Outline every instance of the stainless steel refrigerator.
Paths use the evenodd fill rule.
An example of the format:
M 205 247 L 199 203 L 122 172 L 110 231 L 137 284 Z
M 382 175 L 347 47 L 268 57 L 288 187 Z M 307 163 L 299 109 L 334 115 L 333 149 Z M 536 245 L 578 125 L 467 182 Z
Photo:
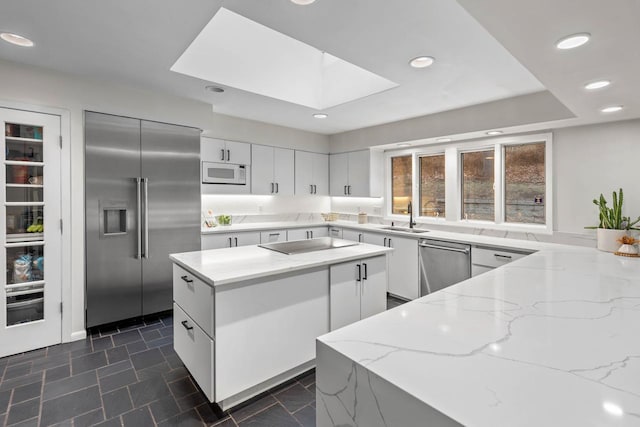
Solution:
M 200 250 L 200 133 L 198 129 L 86 111 L 85 116 L 85 189 L 86 298 L 86 326 L 90 327 L 172 309 L 172 264 L 167 256 L 172 253 Z

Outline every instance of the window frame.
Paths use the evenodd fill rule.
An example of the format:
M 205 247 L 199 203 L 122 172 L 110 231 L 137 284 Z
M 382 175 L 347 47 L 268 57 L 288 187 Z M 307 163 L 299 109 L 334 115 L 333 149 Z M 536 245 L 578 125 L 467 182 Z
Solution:
M 392 199 L 391 158 L 412 155 L 412 201 L 419 200 L 420 196 L 420 161 L 420 157 L 445 154 L 445 214 L 440 217 L 419 216 L 421 210 L 417 209 L 414 218 L 424 224 L 444 225 L 480 229 L 487 229 L 528 233 L 552 234 L 554 221 L 553 212 L 553 190 L 554 186 L 552 149 L 553 145 L 553 136 L 551 132 L 520 135 L 511 135 L 439 144 L 432 144 L 397 150 L 385 151 L 385 206 L 384 219 L 405 222 L 409 219 L 407 215 L 392 214 Z M 545 143 L 545 224 L 519 223 L 509 223 L 505 221 L 505 191 L 506 181 L 505 177 L 504 150 L 506 146 L 531 144 L 534 143 Z M 494 150 L 494 215 L 494 220 L 462 220 L 462 153 L 486 150 Z

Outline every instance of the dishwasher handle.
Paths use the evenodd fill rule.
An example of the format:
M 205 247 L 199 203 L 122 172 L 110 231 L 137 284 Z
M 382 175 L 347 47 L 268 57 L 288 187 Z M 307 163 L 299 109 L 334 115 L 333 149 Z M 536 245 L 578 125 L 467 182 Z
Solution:
M 470 249 L 465 248 L 465 249 L 454 248 L 450 247 L 433 245 L 425 243 L 419 243 L 419 246 L 422 247 L 435 249 L 444 250 L 461 253 L 468 254 L 470 253 Z

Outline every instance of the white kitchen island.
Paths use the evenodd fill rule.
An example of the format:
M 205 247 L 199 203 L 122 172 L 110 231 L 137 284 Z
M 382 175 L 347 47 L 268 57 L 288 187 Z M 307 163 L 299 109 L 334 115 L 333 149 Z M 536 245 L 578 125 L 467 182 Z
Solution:
M 335 328 L 385 310 L 387 281 L 386 256 L 392 249 L 373 245 L 346 243 L 352 246 L 288 255 L 253 245 L 176 254 L 170 256 L 174 264 L 174 348 L 200 387 L 210 400 L 225 410 L 304 372 L 315 365 L 315 338 Z
M 323 336 L 317 340 L 316 396 L 318 426 L 355 425 L 371 427 L 382 426 L 564 426 L 640 426 L 640 260 L 619 257 L 592 249 L 547 244 L 542 250 L 505 266 Z

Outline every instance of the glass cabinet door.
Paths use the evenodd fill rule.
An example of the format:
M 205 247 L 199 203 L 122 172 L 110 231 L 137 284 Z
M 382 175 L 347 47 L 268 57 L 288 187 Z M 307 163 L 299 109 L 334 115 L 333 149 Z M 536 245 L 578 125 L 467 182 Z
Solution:
M 4 227 L 1 239 L 4 246 L 2 251 L 5 273 L 0 295 L 2 303 L 0 318 L 0 357 L 61 342 L 61 316 L 60 312 L 61 290 L 61 236 L 59 228 L 49 229 L 52 224 L 57 224 L 61 215 L 60 164 L 60 148 L 58 142 L 60 131 L 60 117 L 0 108 L 0 117 L 4 124 L 3 146 L 5 172 L 0 177 L 4 191 L 4 198 L 1 211 L 3 215 Z

